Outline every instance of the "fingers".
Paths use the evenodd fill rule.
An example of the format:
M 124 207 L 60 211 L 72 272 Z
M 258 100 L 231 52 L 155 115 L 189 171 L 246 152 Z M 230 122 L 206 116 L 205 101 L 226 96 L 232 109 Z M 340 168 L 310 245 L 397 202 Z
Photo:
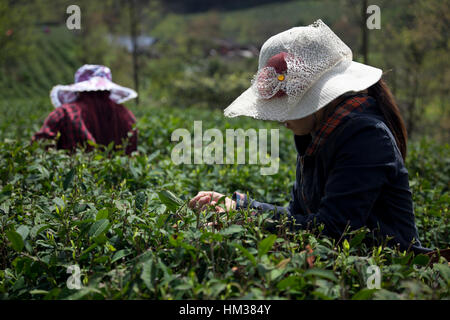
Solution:
M 215 209 L 217 213 L 224 213 L 227 211 L 225 209 L 219 206 L 216 206 Z
M 202 227 L 211 227 L 220 228 L 220 224 L 216 223 L 218 222 L 212 221 L 214 222 L 209 222 L 204 224 Z
M 213 191 L 201 191 L 192 199 L 195 203 L 196 202 L 201 198 L 205 196 L 209 196 L 211 197 L 216 193 Z
M 221 207 L 216 205 L 217 203 L 217 201 L 211 201 L 210 205 L 215 206 L 215 211 L 218 213 L 225 213 L 226 211 L 225 209 Z
M 201 211 L 205 208 L 204 207 L 210 204 L 212 199 L 210 195 L 206 195 L 202 197 L 196 202 L 195 208 Z
M 233 210 L 237 209 L 236 208 L 236 201 L 229 199 L 231 198 L 226 198 L 226 207 L 228 211 Z
M 209 196 L 207 194 L 206 196 L 200 199 L 197 203 L 197 207 L 201 208 L 198 210 L 200 211 L 204 211 L 202 210 L 206 209 L 206 206 L 214 206 L 215 211 L 219 213 L 223 213 L 227 211 L 222 207 L 217 205 L 219 201 L 215 200 L 211 200 L 211 198 L 208 199 Z
M 203 206 L 211 201 L 217 201 L 222 197 L 225 195 L 212 191 L 200 191 L 196 196 L 189 201 L 189 206 L 191 209 L 195 209 Z M 206 200 L 209 199 L 208 201 Z M 206 201 L 208 202 L 203 202 Z
M 194 208 L 196 207 L 196 204 L 199 199 L 208 194 L 212 194 L 214 192 L 208 191 L 200 191 L 195 197 L 191 199 L 189 203 L 189 207 L 193 209 Z

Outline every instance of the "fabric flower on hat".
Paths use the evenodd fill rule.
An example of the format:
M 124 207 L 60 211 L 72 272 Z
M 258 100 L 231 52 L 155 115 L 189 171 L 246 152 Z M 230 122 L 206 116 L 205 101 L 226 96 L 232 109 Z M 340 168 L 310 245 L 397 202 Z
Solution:
M 302 73 L 305 73 L 305 66 L 300 58 L 296 57 L 293 54 L 282 52 L 270 58 L 264 68 L 260 69 L 253 79 L 253 86 L 259 98 L 264 99 L 269 99 L 276 97 L 288 96 L 288 102 L 295 102 L 306 89 L 306 84 L 302 77 Z

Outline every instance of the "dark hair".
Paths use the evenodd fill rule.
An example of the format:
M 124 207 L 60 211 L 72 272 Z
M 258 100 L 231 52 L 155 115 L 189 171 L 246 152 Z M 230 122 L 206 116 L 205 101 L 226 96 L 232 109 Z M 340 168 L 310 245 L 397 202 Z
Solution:
M 109 99 L 110 91 L 100 90 L 98 91 L 92 91 L 80 92 L 78 96 L 79 99 L 90 98 L 105 99 L 107 102 Z
M 388 127 L 394 136 L 397 145 L 402 155 L 403 160 L 405 160 L 407 152 L 407 131 L 398 106 L 390 90 L 383 79 L 381 79 L 366 90 L 369 96 L 375 98 Z M 324 121 L 329 117 L 339 104 L 339 103 L 345 99 L 345 95 L 333 101 L 335 102 L 325 107 L 321 120 Z M 318 122 L 316 126 L 321 126 Z
M 384 80 L 381 79 L 375 84 L 368 88 L 368 95 L 376 99 L 378 105 L 380 110 L 384 117 L 387 125 L 390 130 L 393 134 L 397 145 L 402 155 L 403 160 L 405 160 L 407 153 L 407 131 L 402 117 L 398 106 L 393 95 Z

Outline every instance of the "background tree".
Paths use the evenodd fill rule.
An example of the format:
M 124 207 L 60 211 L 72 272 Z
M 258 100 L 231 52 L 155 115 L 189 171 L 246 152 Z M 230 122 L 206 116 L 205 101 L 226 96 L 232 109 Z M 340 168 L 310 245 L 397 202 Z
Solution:
M 394 90 L 404 113 L 409 134 L 411 135 L 429 133 L 433 125 L 425 123 L 425 115 L 430 112 L 441 116 L 432 118 L 436 121 L 449 121 L 448 106 L 449 82 L 444 80 L 450 77 L 445 57 L 448 56 L 448 41 L 447 36 L 449 32 L 450 9 L 448 1 L 430 0 L 425 1 L 421 0 L 413 2 L 402 0 L 397 3 L 393 4 L 386 1 L 382 3 L 383 10 L 388 16 L 383 19 L 382 26 L 382 32 L 378 40 L 378 46 L 375 50 L 382 53 L 377 60 L 387 66 L 387 70 L 393 71 L 390 77 L 394 85 Z M 393 5 L 397 6 L 401 5 L 404 10 L 394 10 Z M 448 128 L 439 134 L 448 137 Z
M 21 71 L 20 66 L 21 62 L 26 56 L 30 56 L 36 48 L 34 35 L 36 19 L 35 11 L 37 7 L 35 1 L 6 1 L 0 1 L 0 62 L 1 80 L 5 81 L 7 76 L 12 79 L 19 80 L 24 76 Z

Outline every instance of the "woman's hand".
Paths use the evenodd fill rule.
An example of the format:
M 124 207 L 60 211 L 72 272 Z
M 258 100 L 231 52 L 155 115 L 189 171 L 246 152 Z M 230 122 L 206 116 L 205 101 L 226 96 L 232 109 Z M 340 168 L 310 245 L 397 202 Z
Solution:
M 224 195 L 213 191 L 200 191 L 195 197 L 191 199 L 188 206 L 192 209 L 200 212 L 200 211 L 204 210 L 207 205 L 216 205 L 217 203 Z M 225 209 L 219 206 L 215 206 L 215 211 L 221 213 L 226 212 L 236 208 L 236 202 L 227 197 L 225 199 Z

